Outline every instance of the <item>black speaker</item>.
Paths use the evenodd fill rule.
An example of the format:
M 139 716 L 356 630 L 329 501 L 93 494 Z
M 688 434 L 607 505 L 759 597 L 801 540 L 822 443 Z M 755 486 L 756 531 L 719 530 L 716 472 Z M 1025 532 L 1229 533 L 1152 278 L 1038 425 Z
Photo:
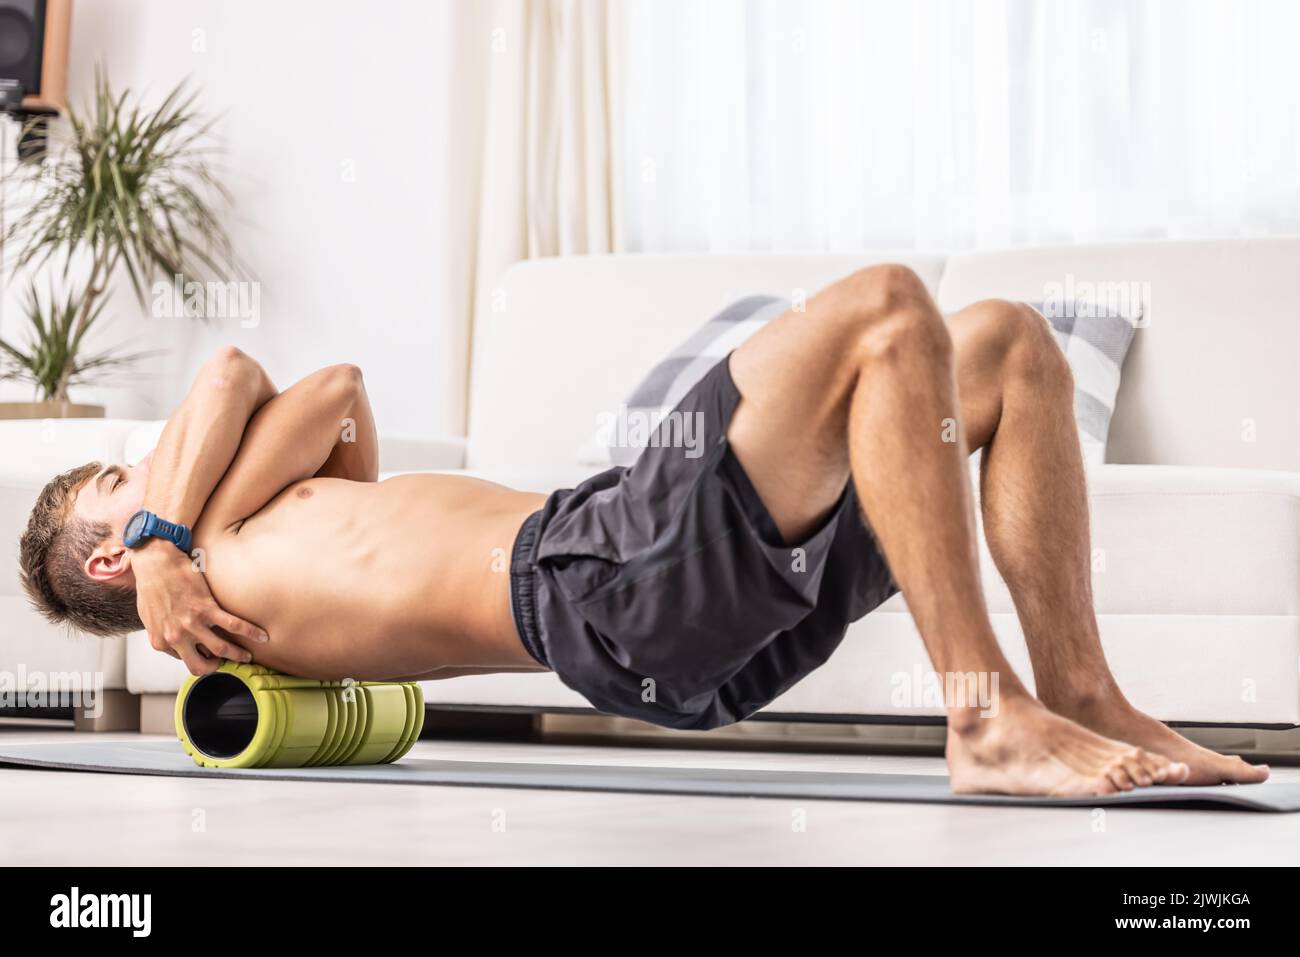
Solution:
M 20 88 L 22 95 L 40 93 L 45 40 L 47 0 L 0 0 L 0 87 Z
M 15 107 L 14 98 L 21 97 L 23 110 L 35 114 L 47 114 L 61 110 L 64 101 L 71 14 L 71 0 L 0 0 L 0 99 L 9 110 Z

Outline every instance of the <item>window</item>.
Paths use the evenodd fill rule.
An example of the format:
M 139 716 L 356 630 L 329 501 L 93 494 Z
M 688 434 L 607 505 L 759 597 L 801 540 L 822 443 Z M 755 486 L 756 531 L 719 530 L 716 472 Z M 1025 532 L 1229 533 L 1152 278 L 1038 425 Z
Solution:
M 1300 34 L 1300 5 L 1286 0 L 1071 0 L 629 0 L 624 143 L 627 247 L 632 250 L 848 250 L 870 247 L 953 249 L 1128 238 L 1230 236 L 1300 232 L 1300 69 L 1294 47 Z

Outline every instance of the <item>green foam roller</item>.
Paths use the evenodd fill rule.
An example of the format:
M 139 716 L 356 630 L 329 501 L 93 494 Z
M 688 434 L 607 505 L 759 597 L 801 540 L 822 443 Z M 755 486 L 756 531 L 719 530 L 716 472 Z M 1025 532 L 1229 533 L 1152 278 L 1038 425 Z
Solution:
M 199 766 L 230 768 L 285 768 L 392 763 L 407 753 L 419 736 L 424 722 L 424 699 L 419 685 L 413 682 L 337 682 L 295 678 L 257 665 L 225 662 L 212 674 L 188 677 L 175 699 L 175 730 L 186 751 Z

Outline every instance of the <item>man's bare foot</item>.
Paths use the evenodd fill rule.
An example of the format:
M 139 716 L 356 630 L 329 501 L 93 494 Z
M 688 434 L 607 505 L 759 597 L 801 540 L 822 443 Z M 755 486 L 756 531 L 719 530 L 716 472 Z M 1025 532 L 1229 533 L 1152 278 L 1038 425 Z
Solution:
M 1036 700 L 1027 696 L 1010 700 L 1004 698 L 995 717 L 958 720 L 950 718 L 946 752 L 952 787 L 956 793 L 996 793 L 1020 795 L 1083 796 L 1109 794 L 1149 785 L 1183 783 L 1189 768 L 1137 746 L 1108 739 L 1048 710 Z
M 1146 749 L 1187 765 L 1190 771 L 1184 785 L 1208 785 L 1226 783 L 1259 783 L 1269 778 L 1269 768 L 1264 765 L 1251 765 L 1239 757 L 1222 755 L 1193 743 L 1157 720 L 1134 708 L 1116 688 L 1100 694 L 1094 691 L 1085 696 L 1051 695 L 1044 697 L 1052 710 L 1102 735 Z

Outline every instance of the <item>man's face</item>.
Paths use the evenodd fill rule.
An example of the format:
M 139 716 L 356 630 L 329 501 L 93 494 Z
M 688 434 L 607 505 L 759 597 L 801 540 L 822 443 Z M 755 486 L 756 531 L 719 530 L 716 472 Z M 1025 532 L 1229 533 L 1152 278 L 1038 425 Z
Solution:
M 112 579 L 129 570 L 129 555 L 122 541 L 125 526 L 130 517 L 142 507 L 152 452 L 134 466 L 116 465 L 107 466 L 83 485 L 76 497 L 72 512 L 76 517 L 91 523 L 104 523 L 110 528 L 109 537 L 95 550 L 87 564 L 86 573 L 96 579 Z

